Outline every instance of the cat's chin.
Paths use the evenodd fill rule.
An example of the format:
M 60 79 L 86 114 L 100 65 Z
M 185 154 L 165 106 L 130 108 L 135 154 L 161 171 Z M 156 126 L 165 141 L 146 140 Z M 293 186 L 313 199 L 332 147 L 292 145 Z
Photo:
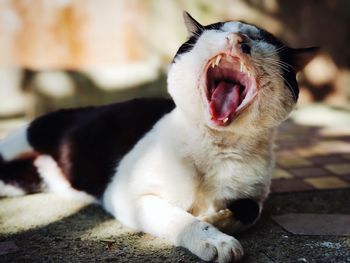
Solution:
M 243 56 L 233 55 L 226 53 L 219 53 L 208 60 L 204 68 L 201 85 L 204 90 L 205 98 L 211 121 L 215 125 L 221 127 L 227 126 L 233 122 L 253 101 L 257 94 L 257 83 L 254 69 Z

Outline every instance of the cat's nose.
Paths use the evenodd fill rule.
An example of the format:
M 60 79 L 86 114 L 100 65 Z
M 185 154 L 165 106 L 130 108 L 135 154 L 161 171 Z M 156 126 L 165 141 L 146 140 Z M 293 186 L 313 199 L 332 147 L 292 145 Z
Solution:
M 247 39 L 247 38 L 244 34 L 237 32 L 236 33 L 232 32 L 226 36 L 227 43 L 229 47 L 238 49 L 242 52 L 246 54 L 250 54 L 251 49 L 249 45 L 246 41 Z
M 232 45 L 236 45 L 241 43 L 244 41 L 244 37 L 243 34 L 239 33 L 236 33 L 233 32 L 229 33 L 226 37 L 226 39 L 228 44 L 234 46 Z

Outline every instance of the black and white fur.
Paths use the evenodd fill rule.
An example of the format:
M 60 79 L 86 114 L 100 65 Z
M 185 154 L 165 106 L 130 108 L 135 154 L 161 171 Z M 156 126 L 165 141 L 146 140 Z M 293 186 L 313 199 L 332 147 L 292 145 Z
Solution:
M 238 260 L 243 256 L 243 250 L 238 240 L 229 235 L 256 222 L 269 191 L 271 170 L 274 160 L 272 148 L 275 129 L 288 115 L 294 107 L 298 96 L 298 87 L 295 76 L 296 72 L 311 58 L 316 48 L 304 49 L 292 49 L 285 46 L 271 34 L 255 26 L 240 22 L 225 22 L 202 26 L 185 12 L 185 22 L 190 35 L 189 40 L 180 47 L 169 69 L 168 80 L 168 90 L 174 101 L 159 99 L 139 99 L 111 105 L 58 111 L 38 118 L 22 129 L 0 142 L 0 196 L 13 196 L 44 191 L 78 194 L 82 191 L 100 200 L 104 208 L 126 226 L 170 240 L 175 245 L 185 247 L 203 260 L 223 262 Z M 228 46 L 246 58 L 254 70 L 255 78 L 259 81 L 258 93 L 252 103 L 227 126 L 219 126 L 211 121 L 207 103 L 203 96 L 200 77 L 209 59 L 222 50 L 227 50 Z M 244 47 L 237 37 L 244 37 Z

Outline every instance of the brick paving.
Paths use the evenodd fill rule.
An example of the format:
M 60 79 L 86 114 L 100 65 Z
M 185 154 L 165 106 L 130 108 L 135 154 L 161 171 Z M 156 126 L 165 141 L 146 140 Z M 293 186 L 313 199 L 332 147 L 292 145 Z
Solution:
M 324 128 L 320 127 L 304 126 L 296 124 L 291 121 L 287 121 L 281 127 L 277 139 L 276 148 L 277 154 L 276 167 L 272 176 L 273 180 L 271 188 L 272 192 L 291 192 L 313 190 L 337 189 L 344 188 L 350 188 L 350 128 L 344 128 L 338 131 L 330 132 L 328 127 L 328 132 L 324 132 Z

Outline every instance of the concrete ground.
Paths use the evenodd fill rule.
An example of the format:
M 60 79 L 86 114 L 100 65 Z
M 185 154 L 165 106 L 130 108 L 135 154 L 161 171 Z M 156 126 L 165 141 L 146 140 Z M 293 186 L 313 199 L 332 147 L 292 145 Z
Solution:
M 173 247 L 165 241 L 124 228 L 98 205 L 87 204 L 78 200 L 70 200 L 54 194 L 38 194 L 29 196 L 0 200 L 0 242 L 11 241 L 18 245 L 18 250 L 8 254 L 0 256 L 0 262 L 202 262 L 185 249 Z M 350 262 L 350 237 L 328 236 L 301 236 L 290 234 L 272 220 L 270 215 L 278 215 L 288 213 L 325 213 L 350 214 L 350 189 L 304 192 L 285 194 L 273 194 L 267 202 L 261 220 L 250 230 L 237 236 L 244 248 L 246 254 L 242 262 L 260 262 L 264 263 L 273 262 L 316 262 L 320 263 L 343 262 Z

